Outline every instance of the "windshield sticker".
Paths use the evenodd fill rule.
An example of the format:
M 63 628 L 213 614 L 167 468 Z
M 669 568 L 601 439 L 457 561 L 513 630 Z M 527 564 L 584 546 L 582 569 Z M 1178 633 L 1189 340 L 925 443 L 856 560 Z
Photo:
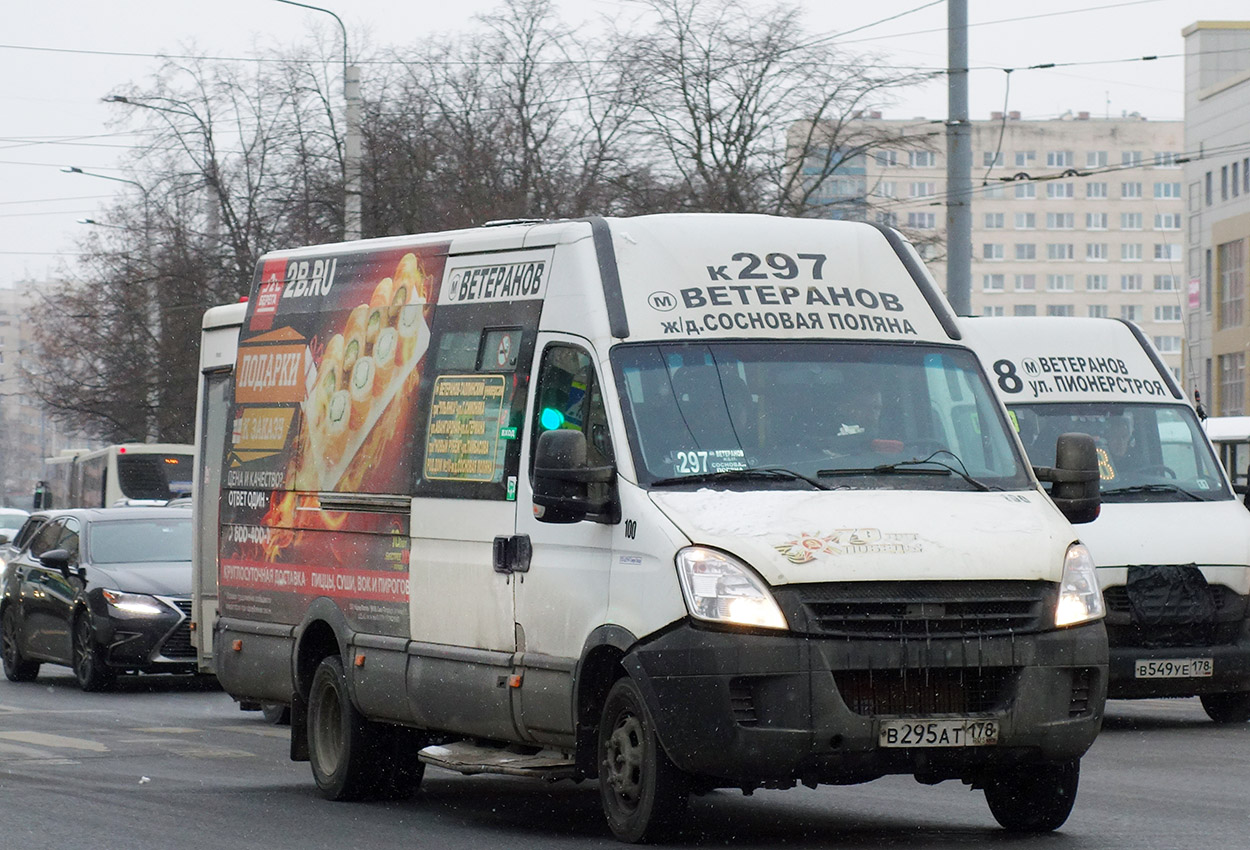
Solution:
M 676 475 L 689 475 L 746 469 L 745 452 L 741 449 L 725 449 L 708 451 L 700 450 L 678 451 L 674 453 L 673 468 Z
M 793 539 L 774 547 L 789 561 L 797 565 L 814 562 L 821 555 L 845 556 L 869 554 L 903 554 L 923 552 L 923 545 L 916 533 L 887 533 L 875 528 L 858 528 L 854 529 L 840 529 L 828 534 L 802 532 Z
M 1143 372 L 1134 373 L 1123 359 L 1110 357 L 1048 356 L 1022 358 L 1018 362 L 1004 358 L 995 361 L 992 366 L 993 376 L 1000 391 L 1005 394 L 1036 398 L 1066 394 L 1071 395 L 1108 394 L 1141 397 L 1166 397 L 1170 394 L 1151 364 L 1147 363 Z

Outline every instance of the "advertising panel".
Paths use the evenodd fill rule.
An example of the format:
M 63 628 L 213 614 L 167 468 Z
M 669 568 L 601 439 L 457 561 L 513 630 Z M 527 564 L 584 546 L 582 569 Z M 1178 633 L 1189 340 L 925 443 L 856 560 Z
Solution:
M 416 473 L 418 430 L 423 424 L 417 410 L 430 343 L 430 331 L 448 246 L 444 244 L 302 258 L 269 258 L 262 265 L 239 342 L 232 427 L 226 453 L 220 546 L 220 608 L 222 615 L 296 624 L 312 598 L 335 597 L 356 628 L 377 634 L 408 634 L 409 515 L 400 500 L 389 510 L 351 510 L 333 504 L 336 492 L 359 498 L 411 495 Z

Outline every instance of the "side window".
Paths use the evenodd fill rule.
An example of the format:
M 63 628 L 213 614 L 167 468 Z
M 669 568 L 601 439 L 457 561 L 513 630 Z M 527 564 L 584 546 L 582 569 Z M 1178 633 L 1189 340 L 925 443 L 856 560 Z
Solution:
M 71 517 L 66 519 L 61 526 L 61 532 L 57 538 L 56 548 L 64 549 L 69 553 L 71 563 L 78 561 L 79 551 L 79 541 L 80 537 L 78 520 Z
M 559 429 L 574 429 L 585 434 L 587 442 L 587 462 L 589 466 L 601 466 L 614 462 L 614 455 L 601 388 L 590 356 L 582 349 L 565 345 L 551 345 L 544 352 L 540 371 L 530 459 L 531 477 L 538 437 L 545 431 Z M 595 492 L 599 488 L 607 488 L 607 484 L 591 484 L 591 499 L 602 498 L 606 493 Z
M 37 559 L 44 553 L 58 547 L 58 541 L 63 530 L 63 521 L 49 521 L 40 529 L 32 540 L 30 547 L 30 553 L 33 558 Z

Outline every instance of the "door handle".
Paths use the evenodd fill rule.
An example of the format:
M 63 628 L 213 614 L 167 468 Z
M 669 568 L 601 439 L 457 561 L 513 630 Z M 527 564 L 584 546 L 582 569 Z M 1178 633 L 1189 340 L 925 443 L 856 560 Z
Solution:
M 532 544 L 528 535 L 516 535 L 512 536 L 496 536 L 493 541 L 493 568 L 498 573 L 510 574 L 518 572 L 524 573 L 529 571 L 532 555 Z

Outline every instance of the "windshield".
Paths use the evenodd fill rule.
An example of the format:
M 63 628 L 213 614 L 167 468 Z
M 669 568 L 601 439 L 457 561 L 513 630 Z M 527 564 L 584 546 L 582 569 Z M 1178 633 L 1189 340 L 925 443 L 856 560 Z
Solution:
M 1024 489 L 1031 481 L 973 354 L 965 350 L 935 346 L 781 341 L 700 344 L 644 344 L 615 346 L 611 354 L 640 483 L 656 486 L 715 483 L 747 489 L 811 487 L 917 489 Z
M 1221 500 L 1233 498 L 1221 474 L 1217 461 L 1203 437 L 1193 410 L 1186 405 L 1133 403 L 1129 404 L 1095 403 L 1012 405 L 1011 411 L 1018 424 L 1021 438 L 1034 464 L 1054 465 L 1056 437 L 1065 432 L 1089 433 L 1096 441 L 1103 501 L 1113 502 Z
M 192 527 L 190 518 L 153 519 L 93 522 L 90 527 L 89 546 L 90 563 L 101 564 L 190 561 L 192 548 Z

